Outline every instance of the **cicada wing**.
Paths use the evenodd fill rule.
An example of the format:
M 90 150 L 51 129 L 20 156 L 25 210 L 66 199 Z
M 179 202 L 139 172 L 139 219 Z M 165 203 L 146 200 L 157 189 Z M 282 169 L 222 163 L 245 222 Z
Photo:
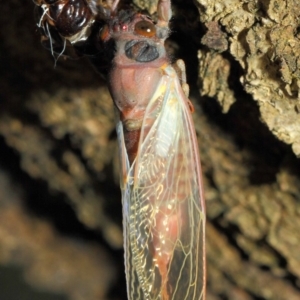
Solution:
M 129 299 L 192 300 L 204 299 L 205 287 L 204 230 L 205 217 L 198 148 L 193 125 L 187 101 L 180 86 L 179 81 L 172 67 L 167 67 L 164 75 L 157 89 L 146 110 L 141 133 L 138 155 L 129 170 L 125 190 L 123 194 L 123 203 L 127 208 L 125 219 L 127 234 L 126 246 L 129 260 L 127 270 L 130 284 L 129 289 Z M 137 293 L 140 297 L 136 298 Z
M 120 168 L 121 170 L 120 183 L 122 195 L 123 217 L 123 225 L 124 247 L 124 252 L 125 268 L 127 287 L 128 299 L 144 299 L 143 294 L 142 288 L 139 282 L 135 266 L 133 260 L 132 246 L 132 242 L 130 236 L 130 231 L 133 229 L 130 229 L 131 205 L 132 207 L 131 198 L 132 188 L 133 170 L 130 165 L 125 145 L 123 129 L 123 125 L 121 121 L 117 119 L 117 133 L 119 145 Z

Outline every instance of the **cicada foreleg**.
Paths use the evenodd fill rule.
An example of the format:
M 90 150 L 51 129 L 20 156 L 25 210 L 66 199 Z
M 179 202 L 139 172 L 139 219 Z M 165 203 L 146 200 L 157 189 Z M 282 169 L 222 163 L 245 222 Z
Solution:
M 107 0 L 108 7 L 109 7 L 111 12 L 114 13 L 116 10 L 117 12 L 117 7 L 119 3 L 119 0 Z
M 188 99 L 189 95 L 189 86 L 186 81 L 186 70 L 184 61 L 180 59 L 178 59 L 173 66 L 177 74 L 180 81 L 181 86 L 184 93 L 186 97 L 186 100 L 188 104 L 189 108 L 192 114 L 195 110 L 194 107 L 191 101 Z
M 167 38 L 169 34 L 169 19 L 170 21 L 172 15 L 171 6 L 170 0 L 159 0 L 157 7 L 157 11 L 158 17 L 156 26 L 157 30 L 157 36 L 158 38 L 163 40 Z
M 189 86 L 187 83 L 186 74 L 186 70 L 184 61 L 180 59 L 178 59 L 173 66 L 177 74 L 179 79 L 180 79 L 181 86 L 186 97 L 188 98 L 189 96 Z
M 157 26 L 162 27 L 160 28 L 165 28 L 169 29 L 168 24 L 169 26 L 169 20 L 170 20 L 172 15 L 171 6 L 170 0 L 159 0 L 157 8 L 158 18 Z

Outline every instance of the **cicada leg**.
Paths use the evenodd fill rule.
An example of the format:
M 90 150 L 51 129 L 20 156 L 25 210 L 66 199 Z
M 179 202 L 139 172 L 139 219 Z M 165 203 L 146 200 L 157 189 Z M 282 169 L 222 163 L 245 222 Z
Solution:
M 108 0 L 106 1 L 109 8 L 112 14 L 117 11 L 117 7 L 119 3 L 120 0 Z
M 171 6 L 170 0 L 159 0 L 157 9 L 158 15 L 158 19 L 157 26 L 161 28 L 166 31 L 169 31 L 168 27 L 169 21 L 172 15 Z M 188 98 L 189 94 L 189 86 L 186 82 L 186 71 L 184 61 L 180 59 L 176 61 L 174 68 L 180 79 L 181 85 L 186 98 Z M 190 100 L 187 100 L 191 113 L 195 112 L 194 111 L 194 107 Z
M 180 59 L 178 59 L 173 66 L 180 80 L 181 85 L 184 93 L 187 98 L 189 97 L 189 86 L 186 81 L 186 70 L 184 61 Z
M 173 66 L 180 80 L 181 86 L 184 93 L 187 99 L 187 102 L 191 112 L 192 114 L 195 110 L 194 107 L 191 101 L 188 99 L 189 95 L 189 86 L 186 81 L 186 70 L 184 61 L 180 59 L 178 59 Z
M 159 27 L 168 29 L 169 20 L 170 20 L 172 15 L 171 6 L 170 0 L 159 0 L 157 8 L 158 18 L 157 26 Z

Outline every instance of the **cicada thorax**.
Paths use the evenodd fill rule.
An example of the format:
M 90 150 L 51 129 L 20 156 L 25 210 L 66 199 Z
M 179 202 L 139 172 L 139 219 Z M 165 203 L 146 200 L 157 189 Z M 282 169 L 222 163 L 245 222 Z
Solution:
M 100 38 L 104 44 L 110 41 L 114 41 L 114 54 L 109 75 L 109 88 L 118 113 L 123 124 L 125 143 L 129 160 L 131 164 L 136 156 L 140 139 L 140 133 L 142 126 L 144 132 L 150 129 L 151 124 L 143 122 L 144 114 L 150 100 L 155 92 L 164 73 L 160 66 L 168 64 L 168 60 L 164 46 L 164 42 L 168 35 L 168 29 L 159 27 L 152 21 L 150 17 L 130 10 L 121 10 L 104 26 L 100 34 Z

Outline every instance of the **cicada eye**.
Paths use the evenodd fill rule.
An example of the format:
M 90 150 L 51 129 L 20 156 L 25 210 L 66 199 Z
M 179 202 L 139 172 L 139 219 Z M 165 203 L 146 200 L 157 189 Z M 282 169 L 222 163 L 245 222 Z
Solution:
M 135 24 L 135 33 L 136 33 L 145 37 L 152 37 L 156 34 L 156 30 L 155 25 L 147 21 L 140 21 Z

